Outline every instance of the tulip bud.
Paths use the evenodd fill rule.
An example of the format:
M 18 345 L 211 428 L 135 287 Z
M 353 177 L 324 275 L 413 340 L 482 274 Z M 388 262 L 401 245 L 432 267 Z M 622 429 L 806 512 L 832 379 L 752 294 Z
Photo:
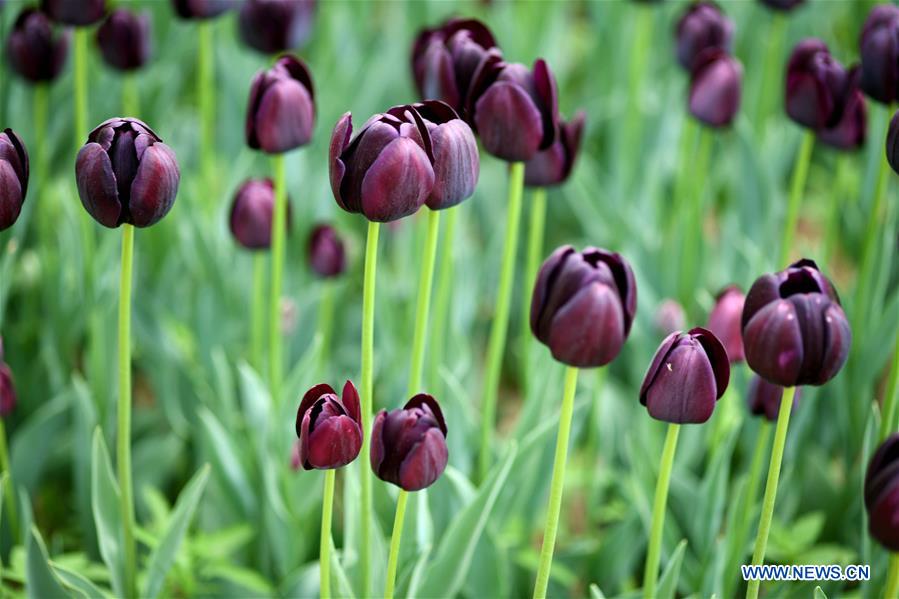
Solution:
M 11 413 L 17 404 L 17 398 L 11 371 L 7 364 L 0 362 L 0 417 L 5 417 Z
M 770 382 L 787 387 L 803 385 L 822 385 L 834 377 L 847 359 L 851 338 L 850 327 L 835 290 L 813 261 L 802 259 L 781 272 L 764 275 L 757 279 L 746 296 L 741 322 L 746 360 L 751 369 Z
M 761 0 L 762 3 L 772 9 L 780 11 L 789 11 L 804 3 L 805 0 Z
M 107 64 L 116 69 L 126 71 L 138 69 L 148 62 L 151 51 L 151 27 L 150 18 L 148 13 L 137 14 L 124 9 L 113 10 L 97 31 L 97 40 L 103 57 Z
M 768 420 L 776 423 L 779 413 L 784 387 L 767 381 L 758 375 L 753 375 L 750 383 L 747 397 L 747 401 L 750 412 L 754 415 L 763 416 Z M 797 388 L 794 393 L 793 408 L 795 408 L 798 404 L 801 388 Z
M 415 491 L 423 489 L 434 483 L 444 471 L 448 460 L 448 451 L 446 443 L 447 428 L 439 405 L 431 395 L 419 394 L 409 400 L 403 408 L 389 412 L 382 410 L 375 418 L 372 431 L 371 448 L 371 468 L 380 479 L 396 485 L 407 491 Z
M 886 141 L 886 157 L 888 162 L 896 173 L 899 174 L 899 111 L 897 111 L 892 118 L 889 125 Z
M 232 234 L 239 244 L 248 250 L 261 250 L 270 248 L 274 206 L 275 200 L 274 186 L 271 179 L 249 179 L 243 183 L 234 196 L 229 221 Z M 286 225 L 288 229 L 291 218 L 290 205 L 288 201 Z
M 883 4 L 873 7 L 866 20 L 860 35 L 859 44 L 861 59 L 861 87 L 874 100 L 888 105 L 899 98 L 899 7 L 892 4 Z
M 745 296 L 740 288 L 734 284 L 722 290 L 716 298 L 716 302 L 709 316 L 706 328 L 712 332 L 721 342 L 726 350 L 731 363 L 744 361 L 744 354 L 741 327 L 741 318 L 745 300 Z
M 322 277 L 328 278 L 338 276 L 345 271 L 345 255 L 344 244 L 333 227 L 322 223 L 313 229 L 309 239 L 308 248 L 309 259 L 312 270 Z
M 54 34 L 54 25 L 44 12 L 31 8 L 25 8 L 18 16 L 9 35 L 6 48 L 10 66 L 18 75 L 31 82 L 47 82 L 56 78 L 64 65 L 68 50 L 69 36 L 68 32 Z
M 556 360 L 575 367 L 599 367 L 611 362 L 619 353 L 629 333 L 636 310 L 636 285 L 630 265 L 618 254 L 591 246 L 578 253 L 572 246 L 566 245 L 557 249 L 543 264 L 537 278 L 531 303 L 530 326 L 536 338 L 549 347 Z
M 7 128 L 0 133 L 0 232 L 10 227 L 16 222 L 26 197 L 29 175 L 29 163 L 27 151 L 23 142 L 12 129 Z
M 835 98 L 836 102 L 835 121 L 826 128 L 817 132 L 818 139 L 825 144 L 838 149 L 847 150 L 855 150 L 860 148 L 864 145 L 867 129 L 867 108 L 864 96 L 859 86 L 860 74 L 859 67 L 855 66 L 848 71 L 848 80 L 846 85 Z
M 666 336 L 672 333 L 683 329 L 685 325 L 685 313 L 681 305 L 675 299 L 666 299 L 658 306 L 653 320 L 655 328 Z
M 317 3 L 316 0 L 249 0 L 241 6 L 238 18 L 239 32 L 242 40 L 250 47 L 262 53 L 269 54 L 288 51 L 301 47 L 308 37 L 312 27 Z
M 147 227 L 156 223 L 168 213 L 174 203 L 180 179 L 179 167 L 174 152 L 143 122 L 135 118 L 121 117 L 107 120 L 90 133 L 87 144 L 78 153 L 75 171 L 80 200 L 88 213 L 103 226 L 114 228 L 126 223 L 139 227 Z
M 695 59 L 705 50 L 712 48 L 728 53 L 732 50 L 733 22 L 725 16 L 717 5 L 711 2 L 699 1 L 689 5 L 677 24 L 676 31 L 676 45 L 678 62 L 684 69 L 691 70 Z
M 102 19 L 106 13 L 106 0 L 41 0 L 41 8 L 50 18 L 59 23 L 74 26 L 86 26 L 96 23 Z
M 732 123 L 740 107 L 741 95 L 742 66 L 736 59 L 720 49 L 712 48 L 704 51 L 693 60 L 689 98 L 689 111 L 699 121 L 711 127 L 726 127 Z
M 296 423 L 296 433 L 300 441 L 299 460 L 304 469 L 336 469 L 351 463 L 359 454 L 363 440 L 359 394 L 351 381 L 346 381 L 341 397 L 337 396 L 333 388 L 326 384 L 316 385 L 305 394 L 298 409 Z
M 435 175 L 435 183 L 426 201 L 427 206 L 433 210 L 440 210 L 454 206 L 473 195 L 479 176 L 479 157 L 476 139 L 469 125 L 462 121 L 450 106 L 440 101 L 428 101 L 411 106 L 421 118 L 428 129 L 433 157 L 433 167 Z
M 864 502 L 868 517 L 868 526 L 870 535 L 890 552 L 899 552 L 899 433 L 894 433 L 883 442 L 871 458 L 867 468 L 864 484 Z
M 305 63 L 290 54 L 279 58 L 273 67 L 266 71 L 259 71 L 252 81 L 247 111 L 245 132 L 248 145 L 254 149 L 260 149 L 267 153 L 281 153 L 303 146 L 310 141 L 313 131 L 315 115 L 314 92 L 311 75 Z
M 232 0 L 172 0 L 173 7 L 177 15 L 184 19 L 207 19 L 215 17 L 230 9 L 236 3 Z
M 706 422 L 711 416 L 717 401 L 724 393 L 729 382 L 730 368 L 726 351 L 714 334 L 705 329 L 697 327 L 686 333 L 676 332 L 667 337 L 659 347 L 645 376 L 640 391 L 640 402 L 647 407 L 649 414 L 655 419 L 678 424 Z
M 573 119 L 567 123 L 560 119 L 559 130 L 559 138 L 547 149 L 538 153 L 525 164 L 525 185 L 533 187 L 543 187 L 557 185 L 565 182 L 570 175 L 580 150 L 582 134 L 585 124 L 585 115 L 582 111 L 577 113 Z

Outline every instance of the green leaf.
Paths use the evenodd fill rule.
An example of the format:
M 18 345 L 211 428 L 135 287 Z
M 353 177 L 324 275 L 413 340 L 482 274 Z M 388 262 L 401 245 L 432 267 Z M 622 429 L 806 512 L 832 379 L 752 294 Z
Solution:
M 92 582 L 81 574 L 63 566 L 55 562 L 50 562 L 54 572 L 65 586 L 81 594 L 85 597 L 93 599 L 98 597 L 112 599 L 112 595 L 107 591 L 98 587 Z
M 814 599 L 827 599 L 827 596 L 824 592 L 820 586 L 816 586 L 814 590 Z
M 177 552 L 195 512 L 209 476 L 210 468 L 208 464 L 203 466 L 185 486 L 176 503 L 168 527 L 159 544 L 151 554 L 143 596 L 148 597 L 156 597 L 162 588 L 165 578 L 175 559 Z
M 593 583 L 589 586 L 590 595 L 591 599 L 606 599 L 606 597 L 597 584 Z
M 687 540 L 683 538 L 677 546 L 667 564 L 659 582 L 657 594 L 657 599 L 674 599 L 680 572 L 681 565 L 683 560 L 687 544 Z
M 210 459 L 214 460 L 215 472 L 223 477 L 223 482 L 229 492 L 229 497 L 246 517 L 252 514 L 255 501 L 251 491 L 253 487 L 249 481 L 237 447 L 232 437 L 208 409 L 203 408 L 198 412 L 203 425 L 209 448 Z
M 123 575 L 124 571 L 123 538 L 123 530 L 120 509 L 120 499 L 119 488 L 114 476 L 107 449 L 99 426 L 95 431 L 92 446 L 91 501 L 100 553 L 110 572 L 113 591 L 116 596 L 124 596 L 124 588 Z
M 49 564 L 49 560 L 44 543 L 37 528 L 32 525 L 29 537 L 26 542 L 26 593 L 29 598 L 44 599 L 55 597 L 63 597 L 67 594 L 54 574 Z
M 217 564 L 206 568 L 205 567 L 203 573 L 204 577 L 224 580 L 242 588 L 254 595 L 263 596 L 271 596 L 273 593 L 273 588 L 265 578 L 256 571 L 238 566 L 233 564 Z

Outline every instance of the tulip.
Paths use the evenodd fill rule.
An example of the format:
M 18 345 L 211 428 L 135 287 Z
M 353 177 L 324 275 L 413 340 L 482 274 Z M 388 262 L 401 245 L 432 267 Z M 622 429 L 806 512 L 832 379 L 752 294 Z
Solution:
M 13 71 L 30 82 L 48 82 L 56 78 L 64 65 L 67 56 L 70 36 L 67 32 L 55 34 L 53 24 L 46 14 L 36 9 L 26 7 L 17 17 L 10 32 L 6 47 L 9 64 Z
M 740 107 L 741 95 L 742 66 L 736 59 L 720 49 L 712 48 L 704 51 L 695 58 L 692 66 L 689 99 L 689 111 L 699 121 L 711 127 L 726 127 L 732 123 Z
M 75 26 L 87 26 L 98 22 L 106 15 L 106 0 L 41 0 L 41 9 L 55 21 L 63 24 Z
M 549 347 L 555 359 L 571 366 L 580 367 L 598 367 L 609 363 L 618 355 L 629 333 L 636 310 L 636 285 L 630 265 L 618 254 L 590 246 L 579 253 L 571 246 L 566 245 L 559 248 L 545 261 L 539 272 L 533 294 L 530 318 L 531 329 L 537 339 Z
M 358 456 L 362 443 L 363 432 L 360 425 L 361 421 L 359 395 L 353 383 L 347 380 L 340 398 L 328 384 L 319 384 L 307 391 L 302 400 L 297 413 L 296 432 L 300 442 L 300 461 L 304 469 L 335 469 L 349 464 Z
M 268 249 L 271 245 L 273 212 L 275 199 L 274 194 L 274 185 L 271 179 L 248 179 L 241 186 L 235 194 L 229 219 L 230 229 L 236 241 L 245 248 L 252 250 Z M 288 228 L 290 219 L 290 209 L 288 203 Z
M 173 7 L 177 15 L 184 19 L 209 19 L 218 16 L 231 8 L 236 3 L 232 0 L 172 0 Z
M 666 299 L 661 302 L 656 311 L 653 321 L 655 328 L 667 336 L 684 328 L 686 316 L 682 307 L 675 299 Z
M 888 162 L 894 171 L 899 175 L 899 111 L 897 111 L 892 118 L 890 122 L 886 139 L 886 157 Z
M 564 183 L 570 175 L 579 154 L 586 115 L 581 110 L 569 122 L 559 119 L 559 137 L 549 148 L 538 153 L 525 164 L 525 185 L 533 187 L 542 187 L 558 185 Z
M 757 375 L 753 375 L 750 381 L 747 398 L 747 404 L 751 414 L 764 417 L 771 422 L 776 422 L 779 414 L 781 401 L 785 388 L 779 385 L 772 383 Z M 798 388 L 793 397 L 793 410 L 798 404 L 800 393 Z
M 314 93 L 311 75 L 306 65 L 294 56 L 286 55 L 278 59 L 271 69 L 257 73 L 252 82 L 248 104 L 245 130 L 247 143 L 252 149 L 260 149 L 267 153 L 282 153 L 307 144 L 312 136 L 315 114 Z
M 871 536 L 885 548 L 892 552 L 899 552 L 899 433 L 892 433 L 879 447 L 872 457 L 868 465 L 864 482 L 864 501 L 869 521 L 868 526 Z
M 761 0 L 762 3 L 772 9 L 780 11 L 789 11 L 804 3 L 805 0 Z
M 456 205 L 473 195 L 479 176 L 479 154 L 473 131 L 448 104 L 438 101 L 428 101 L 411 106 L 423 121 L 429 133 L 435 179 L 434 185 L 425 203 L 432 210 L 442 210 Z M 401 109 L 391 109 L 397 117 L 406 112 Z
M 712 2 L 700 1 L 690 4 L 677 23 L 676 32 L 676 45 L 678 61 L 683 68 L 690 71 L 695 60 L 704 51 L 710 48 L 718 49 L 726 53 L 731 51 L 734 26 L 732 21 L 723 14 L 718 5 Z
M 859 44 L 861 59 L 861 87 L 874 100 L 888 105 L 899 98 L 899 7 L 892 4 L 883 4 L 874 7 L 868 15 L 860 35 Z
M 329 278 L 338 276 L 344 272 L 346 266 L 345 261 L 345 251 L 343 242 L 338 235 L 336 230 L 331 225 L 321 224 L 313 229 L 309 237 L 308 250 L 309 261 L 313 271 L 321 277 Z
M 29 163 L 28 154 L 23 142 L 12 129 L 7 128 L 0 133 L 0 231 L 7 229 L 13 225 L 17 220 L 26 197 L 29 175 Z
M 407 402 L 403 408 L 391 411 L 381 410 L 375 417 L 372 431 L 371 468 L 377 477 L 406 491 L 417 491 L 431 486 L 444 471 L 448 458 L 446 439 L 447 429 L 440 406 L 432 396 L 425 394 L 418 394 Z
M 855 66 L 848 71 L 848 82 L 835 99 L 838 107 L 834 114 L 839 114 L 834 122 L 824 129 L 818 132 L 818 139 L 827 145 L 844 150 L 855 150 L 860 148 L 864 145 L 867 129 L 867 108 L 863 93 L 858 86 L 860 75 L 859 67 Z
M 316 0 L 249 0 L 241 6 L 238 18 L 239 31 L 241 38 L 247 45 L 260 52 L 270 54 L 296 49 L 303 45 L 310 34 L 317 4 Z
M 299 440 L 296 440 L 291 447 L 290 458 L 290 466 L 293 471 L 297 471 L 301 469 L 302 465 L 302 461 L 300 455 L 300 451 L 301 444 Z
M 723 289 L 717 296 L 715 305 L 710 313 L 706 327 L 719 339 L 726 350 L 731 363 L 744 361 L 744 354 L 741 327 L 741 319 L 745 298 L 741 289 L 734 284 Z
M 2 340 L 0 340 L 0 418 L 5 418 L 13 411 L 17 404 L 17 396 L 10 367 L 3 361 L 3 355 Z
M 138 69 L 148 62 L 151 51 L 151 25 L 150 18 L 148 13 L 137 14 L 124 9 L 117 9 L 112 11 L 97 31 L 97 40 L 103 57 L 107 64 L 116 69 L 126 71 Z
M 14 539 L 18 534 L 18 527 L 17 508 L 15 498 L 15 484 L 11 478 L 12 474 L 9 463 L 8 443 L 5 428 L 4 420 L 15 408 L 18 403 L 11 370 L 9 366 L 4 362 L 2 337 L 0 338 L 0 464 L 7 478 L 5 486 L 4 498 L 6 503 L 4 510 L 8 515 Z

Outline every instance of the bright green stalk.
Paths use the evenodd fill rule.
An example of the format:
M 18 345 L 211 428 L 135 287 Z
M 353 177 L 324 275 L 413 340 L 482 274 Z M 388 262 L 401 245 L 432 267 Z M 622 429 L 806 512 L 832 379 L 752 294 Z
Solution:
M 129 116 L 139 118 L 140 102 L 138 83 L 136 75 L 128 73 L 123 76 L 122 83 L 122 104 L 124 116 Z
M 521 372 L 524 389 L 528 388 L 529 358 L 531 345 L 530 316 L 532 290 L 535 283 L 540 265 L 543 248 L 547 194 L 546 188 L 539 187 L 533 190 L 531 205 L 527 246 L 526 263 L 522 308 L 520 346 L 521 350 L 522 368 Z
M 87 76 L 87 48 L 89 32 L 85 27 L 75 27 L 73 43 L 74 65 L 74 103 L 75 117 L 74 130 L 76 151 L 80 150 L 81 146 L 85 143 L 88 133 Z
M 393 599 L 395 587 L 395 581 L 398 564 L 400 546 L 405 516 L 408 494 L 405 490 L 400 489 L 397 499 L 396 511 L 389 553 L 384 595 L 385 599 Z
M 41 184 L 47 179 L 46 164 L 46 149 L 49 144 L 47 142 L 47 113 L 49 88 L 47 83 L 40 83 L 34 86 L 33 109 L 35 133 L 35 138 L 37 142 L 35 172 Z M 41 194 L 44 192 L 43 185 L 39 185 L 38 188 Z
M 319 332 L 320 338 L 319 369 L 321 373 L 327 369 L 327 359 L 329 355 L 333 328 L 335 287 L 336 283 L 326 279 L 322 284 L 322 289 L 319 304 Z
M 131 298 L 133 260 L 134 228 L 129 224 L 124 224 L 123 228 L 118 319 L 118 350 L 119 384 L 118 407 L 117 454 L 118 479 L 120 490 L 124 548 L 125 590 L 128 597 L 136 597 L 136 549 L 134 535 L 134 512 L 131 465 L 131 447 L 130 442 L 131 422 Z
M 482 408 L 481 437 L 479 459 L 478 480 L 483 481 L 486 477 L 490 464 L 490 443 L 493 432 L 502 362 L 508 328 L 509 312 L 513 285 L 524 177 L 524 163 L 510 163 L 509 170 L 509 191 L 505 237 L 505 244 L 501 267 L 499 285 L 488 345 Z
M 446 345 L 445 332 L 447 328 L 453 277 L 453 251 L 445 251 L 440 254 L 439 274 L 434 301 L 433 317 L 431 321 L 432 330 L 430 335 L 431 339 L 432 359 L 428 361 L 430 366 L 429 383 L 432 392 L 436 393 L 439 385 L 439 370 L 443 363 Z M 445 225 L 443 235 L 445 248 L 452 248 L 455 237 L 455 231 L 459 213 L 459 207 L 453 207 L 446 210 Z
M 890 556 L 888 574 L 884 589 L 883 597 L 888 598 L 899 597 L 899 554 L 893 552 Z
M 779 410 L 762 508 L 752 562 L 753 565 L 763 565 L 773 514 L 777 490 L 789 421 L 792 409 L 795 392 L 795 387 L 784 388 Z M 748 599 L 757 599 L 760 586 L 760 580 L 749 580 L 746 597 Z
M 756 123 L 756 129 L 760 134 L 764 129 L 764 123 L 770 112 L 770 98 L 781 98 L 781 90 L 778 89 L 776 93 L 771 92 L 778 78 L 782 76 L 784 66 L 781 62 L 787 22 L 785 16 L 778 14 L 774 11 L 766 11 L 773 13 L 770 34 L 766 47 L 764 67 L 761 73 L 760 85 L 758 93 Z
M 643 593 L 644 599 L 654 599 L 656 592 L 660 560 L 663 531 L 668 493 L 680 425 L 673 423 L 669 423 L 662 454 L 654 499 L 652 521 L 646 562 L 645 567 Z
M 12 537 L 14 541 L 19 539 L 17 509 L 15 498 L 15 489 L 10 464 L 5 423 L 4 419 L 0 417 L 0 469 L 7 474 L 6 483 L 4 493 Z
M 899 333 L 897 333 L 893 354 L 893 360 L 883 401 L 883 413 L 881 421 L 880 432 L 879 437 L 880 441 L 885 440 L 887 436 L 896 431 L 896 405 L 899 400 Z
M 641 124 L 642 118 L 640 112 L 642 96 L 641 90 L 648 62 L 649 49 L 652 45 L 652 34 L 654 13 L 652 7 L 637 5 L 633 6 L 636 13 L 634 18 L 633 45 L 630 53 L 628 87 L 630 107 L 627 117 L 625 133 L 625 142 L 629 148 L 633 148 L 635 143 L 639 141 L 641 134 Z
M 273 156 L 275 202 L 271 238 L 271 248 L 272 258 L 269 324 L 269 358 L 270 386 L 272 398 L 276 405 L 280 404 L 283 365 L 280 303 L 281 299 L 284 267 L 287 207 L 285 161 L 283 154 L 277 154 Z
M 419 279 L 415 326 L 413 338 L 412 355 L 408 392 L 409 397 L 421 391 L 421 383 L 425 352 L 431 294 L 439 233 L 440 217 L 440 212 L 435 210 L 428 210 L 428 226 Z
M 688 189 L 684 198 L 685 207 L 683 211 L 685 233 L 682 240 L 682 268 L 679 276 L 681 301 L 688 311 L 693 304 L 699 260 L 699 244 L 703 234 L 702 228 L 704 215 L 703 211 L 705 190 L 702 182 L 706 180 L 705 175 L 710 159 L 713 135 L 709 127 L 699 126 L 699 146 L 693 167 L 693 173 L 702 175 L 690 177 L 689 181 L 693 183 Z
M 266 259 L 264 254 L 260 252 L 253 256 L 253 271 L 251 305 L 251 330 L 250 357 L 252 365 L 260 372 L 263 366 L 263 353 L 265 325 L 264 320 L 264 307 L 265 301 L 264 294 Z
M 841 205 L 843 196 L 847 189 L 847 176 L 853 167 L 851 153 L 840 153 L 837 159 L 836 173 L 833 187 L 829 195 L 830 201 L 827 218 L 823 250 L 825 262 L 829 262 L 835 254 L 839 232 L 839 225 L 841 217 Z
M 570 433 L 573 414 L 578 372 L 578 368 L 569 366 L 566 371 L 553 469 L 543 540 L 533 598 L 538 599 L 545 599 L 547 590 L 559 522 L 564 486 Z
M 214 154 L 214 126 L 215 120 L 214 89 L 213 39 L 212 22 L 207 20 L 201 20 L 198 24 L 199 45 L 197 60 L 197 99 L 201 122 L 201 144 L 200 153 L 202 162 L 203 176 L 208 181 L 212 179 L 212 158 Z
M 331 528 L 336 469 L 327 469 L 325 473 L 323 496 L 320 544 L 320 555 L 319 559 L 320 573 L 320 599 L 330 599 L 331 595 L 330 586 L 330 550 Z
M 804 134 L 793 172 L 791 182 L 790 193 L 780 249 L 779 259 L 776 267 L 780 268 L 787 265 L 789 261 L 804 190 L 813 149 L 815 142 L 815 133 L 808 129 Z

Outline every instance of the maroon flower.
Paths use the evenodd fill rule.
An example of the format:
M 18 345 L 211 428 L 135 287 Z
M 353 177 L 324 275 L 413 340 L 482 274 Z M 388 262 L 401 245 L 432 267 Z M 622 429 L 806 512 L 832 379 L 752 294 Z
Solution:
M 151 25 L 149 13 L 138 14 L 124 9 L 117 9 L 112 11 L 97 31 L 97 41 L 105 62 L 115 69 L 126 71 L 138 69 L 148 61 L 151 51 Z
M 653 323 L 656 329 L 666 336 L 683 329 L 685 325 L 686 316 L 682 306 L 676 300 L 668 298 L 662 301 L 659 305 L 654 316 Z
M 359 454 L 363 440 L 361 425 L 360 403 L 358 393 L 352 382 L 347 381 L 343 389 L 342 396 L 338 397 L 333 388 L 326 384 L 316 385 L 305 394 L 298 409 L 296 423 L 296 432 L 300 443 L 298 459 L 304 469 L 335 469 L 351 463 Z
M 711 127 L 726 127 L 732 123 L 738 112 L 741 101 L 741 90 L 742 68 L 737 60 L 722 50 L 715 48 L 711 48 L 704 51 L 694 59 L 691 74 L 689 101 L 689 112 L 699 121 Z
M 282 153 L 304 145 L 310 141 L 313 131 L 315 115 L 314 92 L 311 75 L 305 63 L 290 54 L 279 58 L 271 68 L 257 73 L 251 84 L 245 127 L 246 139 L 249 147 L 269 153 Z
M 744 361 L 744 354 L 741 327 L 741 319 L 745 298 L 741 289 L 734 284 L 723 289 L 716 298 L 716 302 L 709 316 L 706 328 L 715 334 L 725 348 L 731 363 Z
M 412 106 L 424 122 L 429 134 L 432 152 L 435 183 L 425 203 L 431 210 L 440 210 L 454 206 L 473 195 L 479 176 L 479 157 L 477 143 L 469 125 L 464 122 L 448 104 L 438 101 L 427 101 Z
M 106 0 L 41 0 L 41 9 L 55 21 L 63 24 L 75 26 L 87 26 L 98 22 L 106 15 Z
M 69 32 L 55 33 L 53 24 L 46 14 L 36 9 L 26 8 L 20 12 L 13 25 L 6 46 L 8 61 L 13 71 L 30 82 L 48 82 L 56 78 L 64 65 L 68 52 Z
M 867 468 L 864 484 L 864 502 L 868 517 L 869 534 L 885 548 L 893 552 L 899 551 L 899 433 L 894 433 L 883 442 L 872 457 Z
M 733 32 L 734 28 L 731 20 L 726 17 L 715 2 L 699 1 L 689 5 L 677 24 L 675 35 L 678 62 L 684 69 L 691 70 L 695 60 L 705 49 L 714 48 L 727 52 L 731 51 Z
M 859 46 L 861 57 L 861 86 L 868 95 L 877 101 L 888 105 L 899 98 L 899 7 L 893 4 L 883 4 L 873 7 L 866 20 L 860 35 Z
M 899 175 L 899 111 L 897 111 L 892 118 L 889 125 L 886 141 L 886 157 L 889 163 L 895 172 Z
M 235 6 L 239 3 L 238 0 L 172 0 L 173 7 L 177 15 L 184 19 L 207 19 L 215 17 Z
M 0 133 L 0 231 L 7 229 L 15 223 L 21 211 L 22 206 L 26 198 L 29 175 L 29 163 L 27 151 L 23 142 L 12 129 L 7 128 Z
M 247 0 L 241 7 L 238 17 L 239 32 L 242 40 L 250 47 L 264 54 L 272 54 L 296 49 L 302 46 L 308 38 L 312 28 L 317 4 L 316 0 Z
M 750 411 L 753 415 L 762 416 L 775 423 L 778 417 L 783 393 L 785 388 L 779 385 L 769 382 L 758 375 L 754 374 L 751 379 L 748 391 L 747 402 Z M 798 405 L 801 388 L 796 388 L 794 392 L 793 409 Z
M 5 417 L 11 413 L 17 404 L 17 397 L 11 371 L 9 367 L 4 361 L 2 339 L 0 339 L 0 417 Z
M 345 269 L 345 253 L 344 244 L 333 227 L 326 224 L 320 224 L 313 229 L 309 238 L 308 249 L 309 260 L 312 270 L 320 276 L 327 278 L 339 276 Z
M 761 0 L 762 3 L 772 9 L 780 11 L 789 11 L 804 3 L 805 0 Z
M 247 249 L 258 250 L 268 249 L 271 244 L 271 236 L 275 198 L 274 187 L 272 179 L 247 179 L 235 193 L 229 220 L 230 229 L 234 237 L 240 245 Z M 291 218 L 291 208 L 288 200 L 287 218 L 286 225 L 288 229 Z
M 543 187 L 557 185 L 565 182 L 570 175 L 579 154 L 585 121 L 585 113 L 580 110 L 570 122 L 566 122 L 560 119 L 558 139 L 549 148 L 538 153 L 526 163 L 525 172 L 525 185 L 533 187 L 539 186 Z

